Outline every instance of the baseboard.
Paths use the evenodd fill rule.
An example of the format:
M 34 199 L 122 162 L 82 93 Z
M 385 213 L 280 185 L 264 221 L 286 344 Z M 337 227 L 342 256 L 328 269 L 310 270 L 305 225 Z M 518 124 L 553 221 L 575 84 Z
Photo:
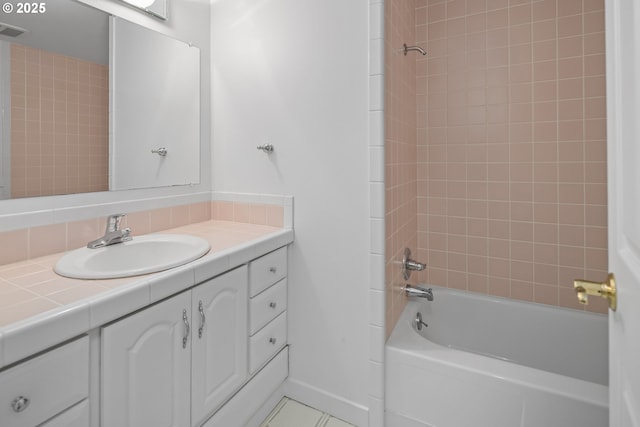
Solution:
M 284 395 L 295 400 L 350 423 L 358 427 L 368 427 L 368 408 L 363 405 L 353 402 L 333 394 L 294 379 L 288 378 L 283 385 Z

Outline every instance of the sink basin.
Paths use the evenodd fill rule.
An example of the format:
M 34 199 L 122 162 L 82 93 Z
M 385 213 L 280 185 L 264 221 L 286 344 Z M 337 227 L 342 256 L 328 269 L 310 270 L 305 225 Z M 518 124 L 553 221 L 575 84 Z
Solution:
M 211 249 L 208 241 L 198 237 L 187 235 L 157 234 L 150 234 L 133 238 L 129 241 L 95 249 L 83 248 L 68 252 L 56 263 L 54 270 L 57 274 L 68 277 L 82 279 L 101 279 L 120 278 L 152 273 L 169 269 L 191 262 L 205 255 Z

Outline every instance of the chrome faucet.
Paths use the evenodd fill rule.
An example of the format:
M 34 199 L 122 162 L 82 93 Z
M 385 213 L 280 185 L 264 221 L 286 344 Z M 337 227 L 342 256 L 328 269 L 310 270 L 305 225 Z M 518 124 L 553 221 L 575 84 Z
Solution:
M 131 240 L 131 229 L 127 228 L 121 229 L 120 226 L 122 219 L 125 215 L 124 213 L 109 215 L 107 219 L 105 234 L 101 237 L 88 243 L 86 248 L 92 249 L 99 248 Z
M 402 269 L 404 280 L 409 280 L 412 271 L 422 271 L 426 269 L 426 264 L 416 261 L 411 258 L 411 251 L 409 248 L 405 248 L 403 257 L 402 262 Z
M 402 289 L 405 293 L 407 297 L 418 297 L 425 298 L 429 301 L 433 301 L 434 297 L 433 298 L 433 293 L 431 288 L 426 288 L 422 286 L 418 285 L 419 286 L 413 286 L 409 284 L 405 284 L 405 285 Z

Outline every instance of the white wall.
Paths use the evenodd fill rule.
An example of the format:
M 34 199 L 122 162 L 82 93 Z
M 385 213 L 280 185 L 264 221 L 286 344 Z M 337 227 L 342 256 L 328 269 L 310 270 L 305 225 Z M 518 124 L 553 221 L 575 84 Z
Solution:
M 366 426 L 368 358 L 368 261 L 369 247 L 368 160 L 368 40 L 369 0 L 215 0 L 212 7 L 213 107 L 212 187 L 218 191 L 284 194 L 294 195 L 295 242 L 290 251 L 289 288 L 290 396 Z M 275 152 L 269 156 L 255 147 L 266 142 L 274 144 Z

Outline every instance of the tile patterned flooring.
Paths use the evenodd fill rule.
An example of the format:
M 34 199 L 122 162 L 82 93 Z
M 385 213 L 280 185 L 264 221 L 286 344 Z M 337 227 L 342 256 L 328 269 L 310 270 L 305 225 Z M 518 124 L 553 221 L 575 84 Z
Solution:
M 259 427 L 356 427 L 350 424 L 291 399 L 284 397 L 276 406 L 265 420 Z

